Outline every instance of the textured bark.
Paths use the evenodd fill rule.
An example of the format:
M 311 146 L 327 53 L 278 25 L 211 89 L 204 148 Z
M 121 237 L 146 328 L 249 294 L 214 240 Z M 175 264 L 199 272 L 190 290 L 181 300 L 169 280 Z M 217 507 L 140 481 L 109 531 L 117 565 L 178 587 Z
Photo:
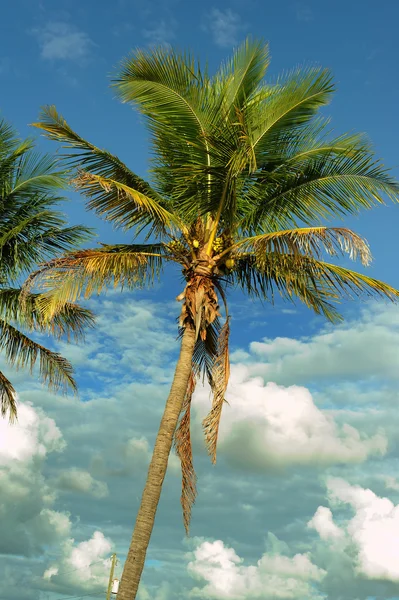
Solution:
M 134 600 L 137 593 L 149 543 L 154 524 L 156 512 L 160 497 L 174 435 L 183 404 L 191 372 L 192 358 L 195 342 L 195 332 L 188 326 L 182 337 L 181 348 L 170 393 L 168 397 L 156 440 L 147 478 L 140 505 L 130 546 L 121 579 L 117 600 Z

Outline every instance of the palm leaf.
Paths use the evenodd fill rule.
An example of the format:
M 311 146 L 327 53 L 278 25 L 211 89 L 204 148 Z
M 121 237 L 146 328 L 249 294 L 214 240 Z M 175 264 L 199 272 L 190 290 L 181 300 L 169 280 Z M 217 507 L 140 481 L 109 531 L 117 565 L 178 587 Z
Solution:
M 11 423 L 15 421 L 17 417 L 17 402 L 16 404 L 17 396 L 16 391 L 11 383 L 0 370 L 0 415 L 4 418 L 8 412 L 9 414 L 9 420 Z
M 283 131 L 292 130 L 309 122 L 314 116 L 321 106 L 325 105 L 329 102 L 334 89 L 330 72 L 325 69 L 312 68 L 297 70 L 289 74 L 285 79 L 281 78 L 274 87 L 270 89 L 266 99 L 260 104 L 258 103 L 248 109 L 246 117 L 251 139 L 251 146 L 257 157 L 258 163 L 262 164 L 263 153 L 267 151 L 267 147 L 272 140 Z
M 97 195 L 93 191 L 93 187 L 87 185 L 81 190 L 88 193 L 89 200 L 88 207 L 107 219 L 112 221 L 116 219 L 114 224 L 125 226 L 127 222 L 132 224 L 132 214 L 138 207 L 141 211 L 136 221 L 146 227 L 157 215 L 161 215 L 160 228 L 164 227 L 166 221 L 173 222 L 173 215 L 168 212 L 166 204 L 163 199 L 150 184 L 131 171 L 120 159 L 105 150 L 100 149 L 84 139 L 74 132 L 62 116 L 58 114 L 54 106 L 48 106 L 42 110 L 39 122 L 33 123 L 34 126 L 45 132 L 48 138 L 59 142 L 72 152 L 64 154 L 64 158 L 74 169 L 78 168 L 92 176 L 118 183 L 121 186 L 126 186 L 129 190 L 133 190 L 136 200 L 140 197 L 145 198 L 152 211 L 149 215 L 144 214 L 146 205 L 142 203 L 137 206 L 130 195 L 130 202 L 126 204 L 126 194 L 115 194 L 115 186 L 111 186 L 108 196 L 103 188 L 97 190 Z M 128 210 L 128 216 L 124 220 L 122 208 L 118 210 L 118 201 Z M 81 178 L 77 177 L 78 184 Z
M 254 94 L 258 93 L 258 87 L 264 77 L 269 64 L 269 51 L 268 46 L 261 41 L 253 41 L 248 37 L 244 42 L 235 52 L 231 60 L 221 68 L 212 81 L 213 85 L 217 87 L 223 103 L 221 111 L 227 114 L 232 110 L 241 109 L 253 98 Z
M 86 328 L 94 326 L 94 316 L 91 311 L 75 304 L 66 303 L 59 312 L 53 315 L 51 319 L 46 318 L 50 311 L 49 307 L 53 302 L 51 295 L 22 292 L 20 288 L 0 288 L 0 317 L 8 322 L 13 322 L 30 331 L 37 331 L 45 333 L 50 333 L 57 338 L 66 336 L 69 341 L 72 336 L 77 341 L 83 340 Z
M 363 265 L 368 266 L 371 261 L 371 254 L 367 241 L 357 234 L 346 228 L 310 227 L 279 231 L 242 239 L 231 248 L 224 251 L 221 255 L 240 249 L 256 255 L 258 264 L 262 263 L 263 257 L 269 253 L 284 254 L 299 254 L 321 258 L 323 250 L 332 257 L 347 253 L 352 260 L 360 259 Z
M 273 303 L 277 292 L 283 299 L 294 302 L 296 297 L 317 314 L 323 314 L 329 321 L 336 322 L 342 320 L 334 305 L 342 299 L 365 298 L 384 298 L 395 302 L 399 297 L 399 291 L 382 282 L 351 270 L 318 260 L 309 256 L 271 253 L 258 260 L 257 256 L 248 254 L 239 258 L 236 269 L 227 277 L 231 282 L 236 284 L 249 295 L 265 299 Z
M 58 354 L 33 341 L 14 327 L 2 319 L 0 319 L 0 349 L 5 352 L 6 360 L 13 366 L 17 368 L 23 368 L 28 367 L 32 372 L 38 360 L 39 366 L 39 375 L 42 381 L 52 390 L 56 391 L 61 390 L 66 392 L 69 387 L 76 393 L 76 384 L 73 378 L 73 369 L 69 361 Z
M 197 375 L 193 369 L 189 380 L 185 398 L 183 403 L 181 417 L 177 428 L 174 435 L 174 442 L 176 453 L 181 462 L 182 476 L 182 485 L 181 502 L 183 513 L 183 519 L 186 533 L 188 536 L 191 517 L 192 507 L 195 501 L 197 495 L 196 484 L 197 479 L 193 464 L 191 438 L 190 430 L 191 416 L 191 403 L 193 394 L 196 386 Z
M 227 319 L 220 331 L 217 341 L 216 354 L 213 364 L 211 379 L 211 387 L 213 396 L 212 407 L 210 412 L 203 421 L 203 425 L 206 443 L 208 452 L 214 464 L 216 460 L 217 443 L 220 421 L 223 405 L 225 401 L 225 395 L 230 375 L 229 348 L 229 337 L 230 333 L 229 320 Z
M 46 305 L 42 300 L 41 305 L 46 314 L 46 318 L 51 318 L 62 310 L 66 303 L 72 303 L 81 296 L 87 298 L 94 294 L 98 294 L 106 287 L 110 285 L 125 287 L 129 289 L 151 286 L 159 276 L 163 265 L 163 259 L 169 259 L 164 244 L 148 244 L 122 245 L 106 245 L 98 249 L 89 249 L 67 254 L 64 258 L 51 260 L 30 276 L 24 285 L 24 294 L 37 284 L 48 291 L 43 294 L 46 298 Z

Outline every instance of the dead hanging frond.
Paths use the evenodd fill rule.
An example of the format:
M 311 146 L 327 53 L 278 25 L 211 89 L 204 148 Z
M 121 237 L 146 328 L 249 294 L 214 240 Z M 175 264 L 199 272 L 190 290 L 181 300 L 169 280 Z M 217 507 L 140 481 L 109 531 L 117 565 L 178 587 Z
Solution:
M 174 441 L 176 453 L 181 462 L 182 476 L 182 484 L 181 503 L 183 511 L 183 518 L 186 534 L 189 535 L 189 529 L 191 518 L 192 507 L 194 504 L 197 496 L 196 483 L 197 479 L 193 464 L 191 438 L 190 430 L 191 414 L 191 400 L 196 386 L 197 376 L 196 372 L 193 370 L 190 377 L 182 410 L 180 422 L 175 432 Z
M 211 381 L 211 386 L 213 397 L 211 410 L 207 416 L 203 421 L 203 425 L 207 449 L 213 463 L 216 463 L 216 456 L 218 435 L 221 415 L 230 373 L 229 348 L 229 336 L 230 332 L 229 319 L 228 317 L 220 331 L 217 343 L 217 351 L 213 366 Z

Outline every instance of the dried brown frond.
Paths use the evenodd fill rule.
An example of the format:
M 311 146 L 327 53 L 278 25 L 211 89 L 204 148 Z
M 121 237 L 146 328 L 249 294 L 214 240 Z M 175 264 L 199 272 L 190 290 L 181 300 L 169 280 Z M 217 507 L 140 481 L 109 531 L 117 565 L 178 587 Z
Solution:
M 192 371 L 189 381 L 182 409 L 182 416 L 179 425 L 175 432 L 174 440 L 176 452 L 181 461 L 182 477 L 182 484 L 181 503 L 183 511 L 183 518 L 186 534 L 189 535 L 189 528 L 191 517 L 192 507 L 195 501 L 197 495 L 196 484 L 197 479 L 193 464 L 191 438 L 190 431 L 191 409 L 191 401 L 195 388 L 197 379 L 197 375 Z
M 230 332 L 229 321 L 227 319 L 220 331 L 217 343 L 217 354 L 213 365 L 211 385 L 213 396 L 212 406 L 211 410 L 207 416 L 203 421 L 203 425 L 207 449 L 213 463 L 216 463 L 216 456 L 218 435 L 221 415 L 230 373 L 229 350 L 229 336 Z

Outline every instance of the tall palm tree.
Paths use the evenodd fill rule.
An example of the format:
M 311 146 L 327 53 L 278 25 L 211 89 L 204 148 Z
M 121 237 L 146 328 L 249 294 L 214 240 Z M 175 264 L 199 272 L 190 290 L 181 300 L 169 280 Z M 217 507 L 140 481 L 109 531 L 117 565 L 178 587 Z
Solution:
M 54 208 L 62 199 L 58 192 L 67 185 L 66 174 L 56 168 L 54 159 L 48 156 L 40 156 L 34 149 L 34 141 L 29 139 L 21 141 L 12 127 L 4 120 L 0 120 L 0 352 L 4 352 L 6 359 L 12 366 L 33 368 L 38 363 L 40 377 L 52 389 L 76 389 L 72 366 L 66 359 L 26 335 L 32 331 L 60 336 L 73 334 L 77 338 L 82 337 L 85 326 L 93 324 L 91 312 L 72 303 L 66 303 L 59 311 L 55 311 L 50 319 L 46 319 L 46 307 L 50 297 L 37 294 L 25 294 L 23 303 L 21 299 L 21 290 L 18 285 L 38 263 L 71 249 L 91 236 L 91 230 L 81 226 L 66 226 L 65 216 Z M 17 416 L 16 390 L 9 380 L 0 370 L 0 413 L 3 417 L 8 413 L 11 421 Z
M 184 273 L 185 287 L 178 299 L 183 302 L 180 318 L 181 348 L 172 385 L 162 418 L 118 594 L 118 600 L 133 600 L 136 596 L 173 441 L 182 466 L 182 502 L 185 527 L 188 531 L 192 505 L 196 496 L 196 479 L 192 459 L 190 436 L 190 409 L 192 395 L 200 375 L 205 372 L 214 395 L 211 410 L 203 422 L 206 444 L 215 463 L 219 423 L 229 377 L 229 322 L 226 294 L 231 287 L 240 288 L 246 295 L 273 301 L 275 294 L 292 301 L 296 298 L 334 322 L 340 318 L 333 304 L 343 296 L 352 297 L 364 294 L 397 300 L 399 292 L 386 284 L 324 260 L 325 255 L 334 256 L 345 253 L 367 265 L 371 259 L 368 245 L 359 235 L 343 227 L 326 227 L 322 222 L 383 203 L 384 196 L 398 200 L 399 187 L 375 157 L 363 135 L 343 135 L 333 138 L 326 136 L 326 121 L 317 117 L 318 110 L 328 103 L 334 90 L 329 71 L 314 68 L 295 71 L 271 84 L 263 82 L 269 61 L 266 44 L 247 40 L 212 78 L 190 57 L 165 48 L 134 52 L 122 65 L 113 86 L 121 100 L 136 107 L 145 117 L 151 135 L 153 159 L 149 182 L 144 180 L 113 155 L 89 143 L 75 133 L 53 107 L 45 108 L 36 126 L 65 147 L 70 166 L 76 168 L 74 184 L 87 199 L 87 206 L 119 228 L 132 232 L 133 242 L 72 253 L 59 260 L 50 261 L 31 277 L 27 289 L 35 282 L 46 287 L 53 297 L 47 308 L 54 311 L 83 294 L 87 296 L 112 283 L 130 288 L 151 284 L 160 274 L 164 263 L 173 263 Z M 136 238 L 146 232 L 145 244 Z M 224 303 L 224 320 L 219 308 Z

